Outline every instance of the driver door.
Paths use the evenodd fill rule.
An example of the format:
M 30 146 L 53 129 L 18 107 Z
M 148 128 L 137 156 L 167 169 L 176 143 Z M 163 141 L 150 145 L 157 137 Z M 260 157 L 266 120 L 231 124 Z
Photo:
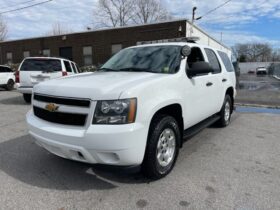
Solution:
M 203 75 L 198 75 L 190 79 L 186 73 L 184 85 L 185 103 L 185 113 L 184 119 L 185 129 L 190 127 L 213 115 L 213 106 L 210 105 L 213 103 L 212 98 L 213 94 L 215 94 L 215 90 L 213 87 L 214 79 L 211 74 Z M 186 68 L 191 68 L 193 63 L 201 61 L 205 61 L 205 55 L 202 50 L 198 47 L 193 47 L 190 54 L 187 59 Z

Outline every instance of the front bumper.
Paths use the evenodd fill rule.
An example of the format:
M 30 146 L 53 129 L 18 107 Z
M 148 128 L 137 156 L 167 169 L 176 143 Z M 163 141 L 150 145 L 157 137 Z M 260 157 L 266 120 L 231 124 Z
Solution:
M 124 166 L 140 165 L 142 162 L 144 157 L 147 139 L 148 127 L 144 126 L 141 124 L 137 123 L 125 125 L 90 125 L 88 128 L 84 127 L 66 126 L 47 122 L 36 117 L 32 110 L 28 112 L 26 117 L 29 129 L 29 133 L 36 139 L 38 144 L 46 149 L 50 152 L 61 157 L 82 162 Z

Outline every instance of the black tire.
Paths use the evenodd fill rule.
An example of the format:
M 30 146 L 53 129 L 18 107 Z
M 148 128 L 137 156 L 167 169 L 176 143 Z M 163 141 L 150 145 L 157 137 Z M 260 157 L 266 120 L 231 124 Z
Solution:
M 176 162 L 179 151 L 179 147 L 181 139 L 180 130 L 177 121 L 173 117 L 165 115 L 157 115 L 153 120 L 151 124 L 147 142 L 146 150 L 144 159 L 142 165 L 141 169 L 145 176 L 149 178 L 154 180 L 162 178 L 171 172 Z M 165 131 L 171 132 L 175 139 L 175 146 L 173 143 L 173 150 L 170 161 L 165 167 L 160 164 L 156 154 L 162 154 L 158 150 L 158 144 L 161 144 L 162 138 L 160 142 L 160 135 L 163 139 L 163 132 L 167 132 Z M 168 148 L 164 151 L 167 155 L 168 151 Z M 168 147 L 170 143 L 170 141 L 167 143 L 165 142 Z M 171 136 L 168 137 L 171 139 Z M 164 157 L 163 160 L 164 162 Z
M 13 80 L 11 78 L 7 83 L 5 89 L 9 91 L 10 91 L 14 88 L 14 84 L 15 84 Z
M 31 101 L 32 95 L 30 94 L 23 94 L 24 101 L 27 103 L 31 103 Z
M 220 112 L 219 111 L 220 118 L 218 122 L 217 120 L 217 125 L 219 125 L 221 127 L 225 127 L 229 125 L 230 123 L 233 106 L 231 97 L 228 95 L 226 95 L 224 101 L 223 106 Z M 228 114 L 228 110 L 229 112 L 229 116 L 225 116 Z M 228 109 L 229 107 L 229 110 Z

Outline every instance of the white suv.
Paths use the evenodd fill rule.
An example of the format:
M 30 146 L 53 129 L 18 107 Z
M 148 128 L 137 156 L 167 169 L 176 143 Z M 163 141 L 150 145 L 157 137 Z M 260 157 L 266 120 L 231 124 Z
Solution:
M 14 87 L 15 81 L 15 77 L 14 73 L 11 68 L 10 68 L 7 66 L 0 65 L 0 87 L 4 87 L 7 90 L 12 90 Z
M 234 69 L 229 58 L 226 53 L 209 47 L 187 42 L 171 42 L 173 43 L 150 44 L 132 47 L 124 49 L 115 55 L 96 72 L 53 80 L 34 86 L 33 107 L 27 114 L 27 121 L 30 134 L 37 139 L 37 143 L 52 153 L 65 158 L 83 162 L 125 166 L 141 165 L 144 173 L 149 177 L 156 179 L 163 177 L 171 171 L 175 163 L 184 139 L 193 135 L 199 130 L 215 122 L 222 126 L 227 126 L 230 122 L 236 92 L 235 87 L 236 81 Z
M 20 65 L 18 70 L 15 75 L 16 77 L 16 83 L 18 83 L 18 91 L 23 94 L 24 99 L 27 103 L 31 103 L 31 98 L 33 86 L 41 82 L 61 77 L 74 74 L 79 73 L 79 69 L 75 63 L 69 60 L 64 59 L 60 58 L 46 57 L 31 57 L 29 58 L 25 58 Z

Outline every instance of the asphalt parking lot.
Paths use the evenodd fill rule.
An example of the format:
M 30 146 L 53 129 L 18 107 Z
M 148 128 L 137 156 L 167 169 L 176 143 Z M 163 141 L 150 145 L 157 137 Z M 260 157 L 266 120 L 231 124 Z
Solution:
M 204 130 L 186 142 L 181 151 L 176 165 L 172 173 L 167 177 L 159 181 L 151 182 L 135 171 L 101 166 L 95 166 L 62 159 L 51 154 L 36 145 L 33 138 L 28 135 L 24 116 L 31 106 L 25 104 L 19 94 L 15 92 L 0 91 L 0 127 L 1 131 L 0 140 L 0 203 L 1 209 L 55 209 L 59 210 L 76 209 L 224 209 L 250 210 L 255 209 L 280 209 L 280 133 L 279 129 L 280 121 L 280 115 L 268 114 L 234 113 L 231 125 L 224 129 L 211 127 Z
M 240 78 L 240 88 L 238 91 L 237 100 L 235 101 L 241 104 L 258 105 L 262 105 L 272 107 L 276 107 L 280 108 L 280 81 L 272 77 L 268 76 L 256 76 L 255 74 L 249 75 L 251 74 L 241 74 L 239 80 Z

